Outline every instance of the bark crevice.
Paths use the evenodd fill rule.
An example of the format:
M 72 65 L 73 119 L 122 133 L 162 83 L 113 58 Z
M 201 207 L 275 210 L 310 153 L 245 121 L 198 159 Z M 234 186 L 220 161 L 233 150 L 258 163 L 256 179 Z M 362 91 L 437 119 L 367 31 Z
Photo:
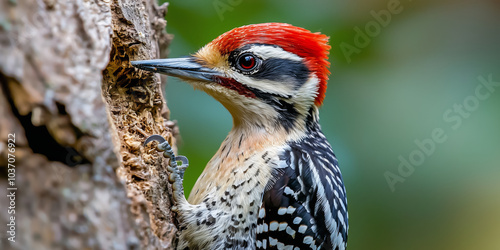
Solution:
M 167 5 L 158 6 L 154 0 L 66 1 L 0 1 L 0 84 L 0 173 L 0 192 L 5 192 L 10 185 L 8 177 L 8 134 L 15 134 L 15 177 L 14 184 L 17 188 L 15 205 L 16 219 L 15 243 L 10 241 L 11 236 L 3 230 L 0 234 L 0 249 L 173 249 L 175 242 L 176 227 L 170 208 L 169 185 L 164 167 L 167 161 L 151 147 L 145 148 L 141 144 L 150 134 L 162 134 L 175 146 L 176 125 L 168 120 L 169 114 L 161 93 L 162 85 L 156 75 L 140 72 L 130 66 L 130 60 L 155 58 L 164 51 L 171 38 L 165 31 Z M 8 224 L 11 216 L 6 213 L 9 200 L 5 195 L 0 195 L 0 224 Z

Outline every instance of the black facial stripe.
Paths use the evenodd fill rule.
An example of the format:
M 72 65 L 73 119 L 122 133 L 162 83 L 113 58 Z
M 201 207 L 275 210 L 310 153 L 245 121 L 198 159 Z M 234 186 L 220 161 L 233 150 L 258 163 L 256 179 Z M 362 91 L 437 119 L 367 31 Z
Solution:
M 268 58 L 270 59 L 263 60 L 259 68 L 251 72 L 239 72 L 257 80 L 267 80 L 279 82 L 286 84 L 292 84 L 295 90 L 299 88 L 308 80 L 310 72 L 309 70 L 303 61 L 295 61 L 290 59 L 276 58 Z M 279 46 L 266 44 L 248 44 L 243 47 L 232 52 L 229 57 L 229 62 L 232 68 L 239 71 L 236 66 L 238 56 L 247 52 L 251 47 L 256 45 L 274 47 L 279 48 Z
M 279 123 L 288 131 L 294 127 L 296 121 L 299 114 L 295 107 L 293 103 L 289 103 L 282 97 L 269 93 L 264 92 L 254 88 L 249 88 L 255 95 L 257 99 L 258 98 L 265 102 L 271 106 L 276 110 L 279 115 Z
M 272 58 L 268 58 L 270 59 L 264 60 L 259 70 L 255 73 L 249 76 L 259 80 L 267 80 L 289 84 L 293 84 L 294 89 L 296 90 L 299 88 L 308 80 L 310 72 L 303 62 L 295 61 L 288 59 Z

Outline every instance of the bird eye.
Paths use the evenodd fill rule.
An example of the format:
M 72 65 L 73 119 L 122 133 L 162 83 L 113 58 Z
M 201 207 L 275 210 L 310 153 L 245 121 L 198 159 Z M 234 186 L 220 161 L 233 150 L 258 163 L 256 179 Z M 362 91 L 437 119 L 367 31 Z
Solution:
M 257 64 L 257 60 L 258 60 L 254 55 L 246 53 L 239 56 L 237 60 L 237 65 L 238 63 L 239 68 L 245 71 L 253 70 L 256 66 Z

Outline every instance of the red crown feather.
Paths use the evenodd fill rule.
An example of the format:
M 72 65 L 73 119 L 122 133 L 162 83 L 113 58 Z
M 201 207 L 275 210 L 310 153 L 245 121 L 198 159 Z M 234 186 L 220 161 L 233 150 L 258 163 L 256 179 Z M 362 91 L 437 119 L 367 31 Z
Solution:
M 216 46 L 220 51 L 222 55 L 228 54 L 232 51 L 243 46 L 256 43 L 277 45 L 286 51 L 293 53 L 303 58 L 307 66 L 316 76 L 319 80 L 318 94 L 315 100 L 315 105 L 320 106 L 324 99 L 327 86 L 328 77 L 330 73 L 328 69 L 330 64 L 327 60 L 330 47 L 328 44 L 328 36 L 318 33 L 313 33 L 305 29 L 282 23 L 265 23 L 259 24 L 249 25 L 236 28 L 221 35 L 211 42 L 211 45 Z

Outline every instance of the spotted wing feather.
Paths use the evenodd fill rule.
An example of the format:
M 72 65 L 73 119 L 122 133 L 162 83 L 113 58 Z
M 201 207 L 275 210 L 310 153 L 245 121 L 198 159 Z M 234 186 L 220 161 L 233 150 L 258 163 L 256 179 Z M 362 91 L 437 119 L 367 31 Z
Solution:
M 300 249 L 335 249 L 342 250 L 346 248 L 348 223 L 347 210 L 347 204 L 344 185 L 337 161 L 331 147 L 322 133 L 318 125 L 310 131 L 309 136 L 299 141 L 290 143 L 280 156 L 281 168 L 275 169 L 274 178 L 269 184 L 263 197 L 263 201 L 259 215 L 257 230 L 257 249 L 283 248 L 290 247 Z

